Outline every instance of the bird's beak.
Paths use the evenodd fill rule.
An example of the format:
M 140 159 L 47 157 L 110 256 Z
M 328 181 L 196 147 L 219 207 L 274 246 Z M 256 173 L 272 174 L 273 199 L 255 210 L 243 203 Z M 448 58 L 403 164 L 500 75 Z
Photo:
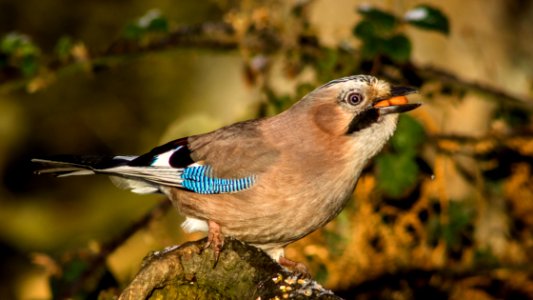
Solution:
M 373 103 L 373 107 L 378 110 L 380 115 L 384 115 L 394 113 L 400 113 L 409 111 L 419 107 L 422 103 L 409 103 L 406 95 L 418 92 L 415 88 L 402 86 L 393 86 L 390 93 L 390 97 L 379 99 Z

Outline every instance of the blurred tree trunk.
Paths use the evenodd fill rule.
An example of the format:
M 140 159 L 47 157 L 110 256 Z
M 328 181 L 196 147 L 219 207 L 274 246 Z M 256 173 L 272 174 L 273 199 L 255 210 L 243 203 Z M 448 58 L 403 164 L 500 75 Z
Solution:
M 302 299 L 306 298 L 321 299 L 341 299 L 312 280 L 299 278 L 299 276 L 284 269 L 261 250 L 233 239 L 227 239 L 218 263 L 214 266 L 214 255 L 211 249 L 202 250 L 207 240 L 203 239 L 195 242 L 189 242 L 180 246 L 170 247 L 162 251 L 152 253 L 146 257 L 140 270 L 133 280 L 120 296 L 119 300 L 148 299 L 270 299 L 274 298 L 283 299 Z

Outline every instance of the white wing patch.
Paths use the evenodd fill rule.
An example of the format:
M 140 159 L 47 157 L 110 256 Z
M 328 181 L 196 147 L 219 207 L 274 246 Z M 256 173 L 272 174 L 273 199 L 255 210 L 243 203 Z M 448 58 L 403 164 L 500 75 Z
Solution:
M 174 149 L 166 152 L 165 152 L 154 157 L 154 160 L 151 164 L 151 166 L 162 167 L 171 167 L 170 164 L 170 159 L 173 154 L 183 146 L 180 146 Z
M 187 233 L 198 232 L 207 232 L 208 230 L 208 226 L 207 221 L 194 218 L 190 217 L 186 217 L 186 219 L 181 225 L 182 229 Z
M 141 194 L 148 194 L 155 193 L 159 192 L 159 188 L 155 185 L 139 180 L 130 179 L 122 177 L 116 176 L 109 176 L 113 184 L 122 189 L 129 190 L 134 193 Z
M 148 187 L 143 187 L 133 188 L 132 187 L 131 192 L 139 194 L 150 194 L 159 192 L 159 189 L 155 187 L 146 186 Z
M 131 161 L 138 157 L 139 156 L 120 155 L 118 156 L 113 157 L 116 159 L 120 159 L 124 160 Z

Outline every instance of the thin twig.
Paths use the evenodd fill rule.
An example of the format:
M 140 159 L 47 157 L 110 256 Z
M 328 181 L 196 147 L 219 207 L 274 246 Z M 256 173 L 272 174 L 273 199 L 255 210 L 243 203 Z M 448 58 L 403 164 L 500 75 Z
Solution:
M 420 74 L 425 78 L 435 78 L 442 82 L 459 86 L 465 88 L 489 94 L 496 98 L 498 102 L 509 101 L 513 102 L 517 104 L 525 105 L 533 108 L 533 99 L 529 97 L 512 94 L 506 91 L 491 85 L 476 81 L 466 80 L 448 71 L 431 66 L 413 66 L 416 72 Z

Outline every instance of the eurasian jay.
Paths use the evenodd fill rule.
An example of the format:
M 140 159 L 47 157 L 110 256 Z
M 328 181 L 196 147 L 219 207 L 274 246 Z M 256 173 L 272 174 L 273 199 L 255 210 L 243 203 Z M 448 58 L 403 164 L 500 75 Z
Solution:
M 230 236 L 262 249 L 281 264 L 294 267 L 296 263 L 284 258 L 284 247 L 323 226 L 337 216 L 351 197 L 361 172 L 370 159 L 380 151 L 396 129 L 399 114 L 417 108 L 420 103 L 409 103 L 405 95 L 415 92 L 414 88 L 395 86 L 369 75 L 356 75 L 333 80 L 317 88 L 285 111 L 275 116 L 236 123 L 208 133 L 181 138 L 155 148 L 143 155 L 105 157 L 83 156 L 59 156 L 48 159 L 32 159 L 44 167 L 36 173 L 50 173 L 60 177 L 75 175 L 104 174 L 110 176 L 113 182 L 136 193 L 164 193 L 186 219 L 181 226 L 187 232 L 204 231 L 208 232 L 208 244 L 214 249 L 216 260 L 223 245 L 224 236 Z

